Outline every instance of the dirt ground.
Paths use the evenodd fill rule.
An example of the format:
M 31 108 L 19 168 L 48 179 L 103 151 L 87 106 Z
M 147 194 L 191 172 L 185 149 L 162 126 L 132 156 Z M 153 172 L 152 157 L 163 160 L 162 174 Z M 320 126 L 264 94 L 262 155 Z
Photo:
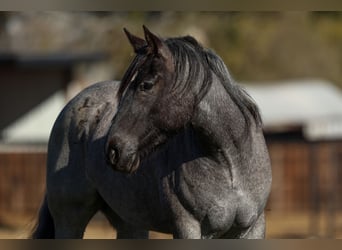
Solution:
M 267 214 L 267 224 L 266 239 L 282 238 L 289 238 L 293 239 L 304 238 L 337 238 L 342 239 L 342 213 L 337 215 L 332 218 L 326 214 L 322 214 L 318 216 L 314 216 L 303 213 L 292 213 L 287 215 L 281 214 Z M 84 238 L 89 239 L 111 239 L 115 238 L 116 234 L 109 224 L 102 215 L 98 214 L 90 223 L 85 231 Z M 30 232 L 30 228 L 32 228 L 32 223 L 25 223 L 22 219 L 18 223 L 18 217 L 15 221 L 12 216 L 11 223 L 5 223 L 8 225 L 0 225 L 0 239 L 23 239 L 28 238 Z M 155 239 L 171 239 L 172 235 L 163 234 L 155 232 L 150 232 L 150 238 Z

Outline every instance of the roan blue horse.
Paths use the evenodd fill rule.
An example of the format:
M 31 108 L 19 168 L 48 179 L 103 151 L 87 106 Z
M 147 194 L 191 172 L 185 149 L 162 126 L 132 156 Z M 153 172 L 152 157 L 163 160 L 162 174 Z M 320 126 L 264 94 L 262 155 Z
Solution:
M 148 229 L 172 234 L 174 238 L 263 238 L 265 234 L 265 223 L 264 210 L 271 188 L 271 166 L 263 135 L 261 120 L 257 107 L 248 95 L 232 80 L 224 63 L 213 51 L 204 48 L 191 36 L 163 39 L 152 33 L 144 26 L 145 39 L 139 38 L 124 30 L 136 54 L 121 82 L 106 82 L 95 84 L 83 91 L 67 104 L 55 122 L 48 145 L 47 173 L 47 189 L 37 225 L 32 235 L 33 238 L 81 238 L 89 221 L 96 212 L 102 211 L 117 231 L 117 238 L 148 238 Z

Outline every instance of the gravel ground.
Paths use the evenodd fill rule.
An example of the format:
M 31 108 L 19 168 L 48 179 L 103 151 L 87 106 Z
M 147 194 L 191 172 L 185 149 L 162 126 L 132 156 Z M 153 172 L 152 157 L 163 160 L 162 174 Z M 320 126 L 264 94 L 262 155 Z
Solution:
M 309 214 L 298 213 L 296 214 L 283 215 L 271 214 L 267 215 L 267 228 L 266 239 L 281 238 L 335 238 L 342 239 L 342 213 L 337 215 L 333 221 L 334 223 L 331 228 L 328 223 L 327 216 L 323 214 L 316 217 L 316 225 Z M 91 221 L 85 232 L 84 238 L 89 239 L 111 239 L 115 238 L 116 234 L 107 221 L 100 216 L 96 216 L 96 218 Z M 15 226 L 0 226 L 0 239 L 24 239 L 28 237 L 31 226 L 27 225 Z M 150 232 L 150 238 L 155 239 L 169 239 L 173 236 L 154 232 Z M 317 230 L 313 229 L 317 227 Z

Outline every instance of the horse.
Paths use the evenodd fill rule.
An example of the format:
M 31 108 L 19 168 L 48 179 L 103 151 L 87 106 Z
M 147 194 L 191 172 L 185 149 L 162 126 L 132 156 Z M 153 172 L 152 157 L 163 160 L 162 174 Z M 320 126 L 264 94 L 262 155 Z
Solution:
M 37 225 L 32 238 L 81 238 L 89 221 L 97 211 L 102 211 L 117 232 L 117 238 L 147 238 L 149 230 L 172 234 L 174 238 L 204 239 L 217 238 L 265 238 L 265 215 L 264 211 L 271 187 L 271 165 L 263 134 L 260 114 L 253 100 L 232 78 L 221 58 L 213 51 L 204 47 L 191 36 L 162 39 L 143 26 L 145 40 L 124 30 L 136 54 L 120 83 L 108 81 L 96 84 L 86 89 L 69 102 L 56 120 L 49 139 L 45 198 L 40 211 Z

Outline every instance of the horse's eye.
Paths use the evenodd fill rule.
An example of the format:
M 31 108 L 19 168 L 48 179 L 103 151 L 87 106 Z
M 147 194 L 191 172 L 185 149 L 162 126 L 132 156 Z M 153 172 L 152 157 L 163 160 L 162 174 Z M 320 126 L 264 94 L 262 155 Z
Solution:
M 154 87 L 154 82 L 152 81 L 145 81 L 141 83 L 140 86 L 139 85 L 141 91 L 147 91 L 151 89 L 152 89 L 153 85 Z

